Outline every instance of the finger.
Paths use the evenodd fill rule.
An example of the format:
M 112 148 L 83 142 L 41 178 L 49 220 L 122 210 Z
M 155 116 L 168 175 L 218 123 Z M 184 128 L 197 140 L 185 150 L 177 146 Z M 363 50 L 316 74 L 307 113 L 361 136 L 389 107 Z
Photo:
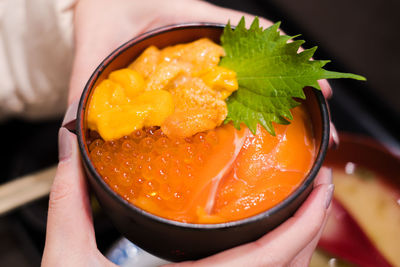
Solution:
M 330 134 L 329 143 L 329 147 L 336 149 L 339 146 L 340 142 L 339 136 L 337 131 L 336 128 L 332 122 L 330 122 Z
M 299 252 L 317 236 L 323 224 L 326 219 L 327 209 L 329 207 L 333 192 L 333 184 L 321 184 L 315 188 L 304 204 L 296 213 L 293 217 L 288 220 L 280 227 L 273 231 L 271 235 L 267 235 L 258 241 L 261 245 L 266 244 L 265 251 L 268 251 L 270 257 L 279 262 L 295 257 Z M 282 256 L 284 258 L 274 257 L 276 255 Z M 281 253 L 282 249 L 284 249 L 285 253 Z M 260 252 L 261 259 L 263 259 Z
M 85 251 L 96 247 L 95 239 L 87 188 L 79 156 L 76 137 L 65 128 L 61 128 L 59 132 L 59 163 L 55 179 L 51 189 L 48 214 L 45 250 L 44 258 L 46 254 L 56 255 L 61 259 L 69 256 L 66 255 L 78 255 Z
M 210 264 L 214 266 L 279 266 L 283 263 L 288 263 L 288 260 L 293 258 L 308 244 L 317 237 L 326 218 L 327 209 L 332 198 L 333 188 L 333 184 L 321 184 L 314 188 L 310 195 L 294 216 L 290 218 L 277 228 L 255 242 L 240 246 L 199 261 L 190 263 L 184 263 L 183 265 L 188 264 L 198 266 L 206 266 Z M 329 172 L 323 172 L 318 174 L 321 176 L 328 175 Z
M 305 248 L 301 250 L 297 256 L 291 261 L 290 266 L 309 266 L 312 256 L 317 246 L 322 234 L 324 230 L 328 219 L 331 213 L 331 208 L 329 207 L 323 223 L 317 235 Z
M 327 167 L 321 167 L 317 176 L 314 182 L 314 187 L 315 187 L 322 184 L 332 184 L 332 180 L 333 176 L 332 169 Z
M 322 92 L 325 98 L 330 99 L 332 97 L 333 93 L 332 89 L 329 83 L 326 79 L 322 80 L 319 80 L 318 82 Z

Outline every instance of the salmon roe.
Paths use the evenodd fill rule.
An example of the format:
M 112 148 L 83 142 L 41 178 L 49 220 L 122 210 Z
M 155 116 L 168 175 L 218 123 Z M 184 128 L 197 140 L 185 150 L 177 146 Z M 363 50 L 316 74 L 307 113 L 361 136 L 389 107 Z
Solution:
M 90 157 L 95 167 L 108 185 L 125 199 L 133 203 L 139 195 L 156 200 L 168 200 L 179 207 L 179 202 L 183 201 L 182 194 L 189 193 L 184 190 L 190 187 L 186 183 L 191 183 L 204 164 L 206 155 L 218 141 L 218 137 L 214 131 L 198 133 L 192 137 L 182 138 L 167 138 L 159 127 L 148 127 L 136 131 L 119 139 L 111 141 L 104 141 L 93 130 L 89 135 L 94 137 L 89 144 Z
M 231 122 L 206 132 L 201 132 L 189 137 L 167 137 L 159 126 L 145 127 L 119 139 L 105 142 L 95 130 L 88 133 L 88 145 L 91 160 L 100 175 L 113 191 L 135 206 L 158 216 L 177 221 L 195 223 L 221 223 L 245 218 L 264 211 L 276 205 L 296 189 L 311 168 L 316 150 L 310 118 L 302 105 L 293 109 L 293 122 L 288 125 L 275 125 L 276 136 L 271 135 L 259 125 L 255 136 L 245 127 L 237 131 Z

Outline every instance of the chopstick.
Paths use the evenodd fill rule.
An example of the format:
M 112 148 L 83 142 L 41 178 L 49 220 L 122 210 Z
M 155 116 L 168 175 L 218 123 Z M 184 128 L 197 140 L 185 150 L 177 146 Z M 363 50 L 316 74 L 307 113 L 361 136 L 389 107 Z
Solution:
M 50 190 L 56 172 L 57 166 L 53 166 L 31 174 L 26 175 L 4 184 L 0 185 L 0 216 L 10 211 L 23 205 L 45 196 L 49 194 Z

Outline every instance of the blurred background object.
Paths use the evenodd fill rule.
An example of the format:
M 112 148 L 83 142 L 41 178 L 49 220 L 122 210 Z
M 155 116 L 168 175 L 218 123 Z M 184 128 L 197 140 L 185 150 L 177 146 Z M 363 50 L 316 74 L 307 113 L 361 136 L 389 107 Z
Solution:
M 355 0 L 351 1 L 305 0 L 300 1 L 278 0 L 250 0 L 246 1 L 234 0 L 210 0 L 209 2 L 254 14 L 275 21 L 282 21 L 281 27 L 288 35 L 295 35 L 301 33 L 307 47 L 318 45 L 318 49 L 315 58 L 333 60 L 327 67 L 331 70 L 356 73 L 364 76 L 368 79 L 367 83 L 347 80 L 331 81 L 334 93 L 330 103 L 332 118 L 338 130 L 371 136 L 379 142 L 383 143 L 388 150 L 400 156 L 400 134 L 397 128 L 400 121 L 400 90 L 397 79 L 400 68 L 400 50 L 397 46 L 400 37 L 397 33 L 400 26 L 400 18 L 397 13 L 400 8 L 400 2 L 393 0 Z M 56 118 L 52 120 L 36 122 L 13 119 L 0 123 L 0 131 L 2 143 L 2 151 L 0 183 L 8 181 L 55 164 L 57 160 L 57 134 L 62 118 Z M 47 205 L 47 198 L 42 199 L 24 206 L 0 218 L 0 265 L 21 267 L 30 266 L 39 266 L 44 243 Z M 95 224 L 99 248 L 105 253 L 120 236 L 97 208 Z

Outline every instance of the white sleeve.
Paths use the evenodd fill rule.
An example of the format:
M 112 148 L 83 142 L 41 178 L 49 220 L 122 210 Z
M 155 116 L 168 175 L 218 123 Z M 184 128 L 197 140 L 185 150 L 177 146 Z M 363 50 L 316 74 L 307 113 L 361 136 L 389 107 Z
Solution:
M 33 119 L 50 118 L 61 114 L 65 111 L 67 100 L 67 93 L 73 55 L 73 6 L 76 0 L 0 0 L 0 119 L 15 116 Z

